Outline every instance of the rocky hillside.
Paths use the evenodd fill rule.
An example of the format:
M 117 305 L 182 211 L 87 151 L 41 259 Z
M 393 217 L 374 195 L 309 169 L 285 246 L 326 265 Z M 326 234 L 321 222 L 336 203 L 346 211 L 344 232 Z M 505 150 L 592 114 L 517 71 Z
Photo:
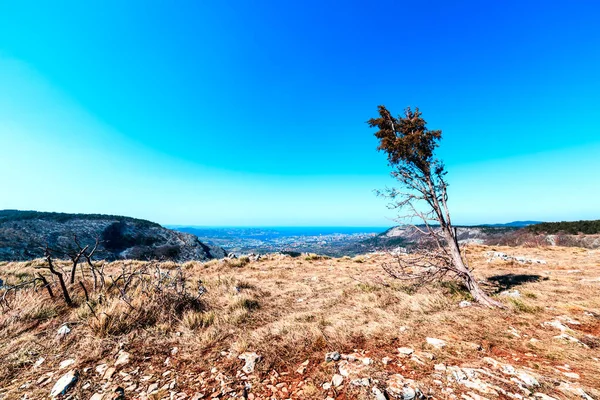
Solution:
M 78 239 L 82 246 L 93 245 L 98 237 L 100 243 L 95 257 L 109 260 L 124 259 L 135 259 L 139 260 L 160 259 L 181 262 L 192 260 L 205 260 L 224 257 L 225 253 L 223 249 L 207 245 L 201 242 L 193 235 L 168 229 L 149 221 L 119 216 L 92 214 L 73 214 L 10 210 L 0 210 L 0 261 L 27 260 L 43 256 L 43 249 L 46 245 L 61 251 L 68 251 L 76 247 L 74 236 Z
M 534 229 L 537 225 L 521 227 L 509 224 L 498 226 L 461 226 L 457 227 L 458 238 L 460 243 L 468 243 L 498 246 L 498 245 L 519 246 L 553 246 L 580 247 L 592 249 L 600 248 L 600 235 L 582 234 L 572 234 L 568 232 L 556 232 L 551 233 Z M 363 246 L 371 250 L 393 249 L 398 247 L 409 248 L 424 239 L 424 235 L 412 226 L 396 226 L 371 239 L 364 242 Z

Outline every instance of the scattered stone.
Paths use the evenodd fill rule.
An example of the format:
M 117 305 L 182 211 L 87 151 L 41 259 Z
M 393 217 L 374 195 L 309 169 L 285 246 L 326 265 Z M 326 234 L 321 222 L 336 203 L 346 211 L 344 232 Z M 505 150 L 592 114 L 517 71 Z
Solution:
M 582 324 L 578 321 L 573 319 L 566 315 L 562 315 L 562 316 L 557 317 L 557 319 L 562 321 L 570 325 L 580 325 Z
M 559 400 L 555 398 L 547 395 L 543 393 L 537 392 L 535 394 L 534 392 L 534 397 L 535 397 L 542 400 Z
M 71 332 L 71 330 L 66 323 L 57 330 L 57 338 L 58 340 L 62 340 L 63 338 Z
M 117 369 L 113 367 L 109 367 L 111 368 L 108 368 L 103 376 L 103 379 L 107 380 L 111 380 L 116 370 Z
M 436 348 L 441 349 L 445 347 L 447 345 L 445 341 L 440 339 L 427 337 L 426 340 L 427 343 L 432 346 Z
M 572 336 L 565 333 L 561 333 L 560 335 L 554 336 L 554 339 L 567 341 L 568 342 L 575 343 L 580 345 L 584 347 L 589 347 L 584 343 L 582 342 L 578 339 Z
M 127 351 L 120 350 L 117 356 L 117 359 L 114 365 L 115 367 L 128 364 L 130 360 L 130 353 L 126 352 Z
M 95 369 L 96 372 L 102 377 L 103 377 L 105 373 L 108 368 L 107 364 L 99 364 Z
M 45 360 L 45 358 L 41 357 L 34 363 L 33 367 L 36 368 L 38 368 Z
M 389 357 L 383 357 L 382 359 L 382 363 L 385 365 L 387 365 L 393 360 Z
M 330 352 L 325 355 L 325 360 L 326 362 L 335 361 L 339 361 L 341 358 L 341 356 L 339 352 L 335 351 L 334 352 Z
M 510 328 L 509 326 L 508 332 L 512 335 L 518 338 L 521 338 L 521 336 L 519 332 L 515 328 L 511 326 Z
M 357 386 L 368 387 L 370 384 L 370 379 L 368 378 L 362 378 L 358 379 L 355 379 L 351 381 L 351 383 L 353 386 Z
M 414 385 L 414 381 L 409 379 L 405 379 L 401 374 L 394 374 L 388 379 L 386 391 L 391 397 L 395 398 L 399 398 L 405 400 L 412 400 L 416 398 L 421 399 L 423 396 L 420 390 Z
M 460 302 L 459 305 L 460 308 L 464 308 L 472 306 L 472 303 L 466 300 L 464 300 Z
M 511 298 L 520 298 L 521 296 L 521 294 L 519 290 L 507 290 L 502 292 L 498 295 Z
M 238 358 L 244 360 L 245 364 L 243 368 L 242 369 L 243 372 L 249 374 L 253 372 L 254 372 L 255 367 L 256 363 L 260 360 L 260 356 L 254 352 L 250 353 L 251 352 L 246 352 L 238 356 Z
M 344 378 L 342 375 L 336 374 L 334 376 L 333 374 L 332 380 L 331 382 L 334 387 L 338 387 L 342 385 Z
M 339 372 L 341 375 L 346 377 L 358 375 L 364 370 L 365 366 L 364 364 L 352 363 L 351 363 L 346 360 L 344 360 L 339 363 L 338 368 Z
M 580 375 L 574 372 L 563 372 L 564 375 L 569 378 L 574 379 L 580 379 Z
M 408 356 L 414 353 L 414 350 L 411 348 L 405 347 L 401 347 L 397 349 L 399 353 L 405 356 Z
M 158 389 L 158 383 L 153 383 L 151 384 L 150 384 L 147 390 L 147 393 L 150 394 L 151 394 L 157 391 Z
M 76 363 L 74 359 L 68 359 L 63 361 L 59 364 L 59 369 L 64 369 Z
M 384 394 L 378 387 L 374 386 L 372 389 L 372 392 L 375 397 L 376 400 L 387 400 L 386 396 Z
M 51 390 L 50 395 L 52 398 L 56 398 L 57 396 L 66 394 L 68 391 L 74 387 L 78 379 L 79 374 L 77 370 L 71 370 L 61 377 L 55 384 Z
M 563 332 L 570 330 L 567 326 L 563 324 L 560 321 L 556 320 L 552 320 L 554 321 L 549 321 L 542 323 L 542 327 L 550 327 L 558 329 Z
M 296 371 L 299 374 L 304 374 L 306 370 L 308 365 L 309 365 L 309 360 L 305 360 Z
M 325 390 L 329 390 L 331 388 L 332 384 L 329 382 L 325 382 L 324 384 L 323 382 L 322 388 Z
M 435 364 L 434 366 L 434 370 L 437 371 L 443 372 L 446 371 L 446 366 L 442 363 L 438 364 Z

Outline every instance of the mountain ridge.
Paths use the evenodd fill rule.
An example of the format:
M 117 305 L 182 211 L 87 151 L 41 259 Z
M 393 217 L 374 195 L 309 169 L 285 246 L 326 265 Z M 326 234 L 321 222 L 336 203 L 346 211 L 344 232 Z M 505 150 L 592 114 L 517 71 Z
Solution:
M 0 261 L 22 261 L 44 256 L 44 246 L 57 248 L 62 252 L 72 251 L 75 246 L 75 237 L 84 246 L 88 245 L 93 246 L 96 240 L 100 241 L 96 257 L 109 260 L 126 259 L 149 260 L 155 259 L 168 260 L 180 262 L 195 260 L 206 260 L 225 257 L 225 252 L 222 248 L 205 244 L 193 235 L 168 229 L 155 222 L 130 217 L 99 214 L 79 214 L 10 210 L 0 210 Z

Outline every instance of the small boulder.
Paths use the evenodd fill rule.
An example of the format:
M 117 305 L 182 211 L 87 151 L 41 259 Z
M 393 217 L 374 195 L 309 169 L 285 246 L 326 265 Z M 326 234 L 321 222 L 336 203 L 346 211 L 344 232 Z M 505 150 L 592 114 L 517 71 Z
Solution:
M 55 384 L 51 390 L 50 397 L 55 398 L 60 395 L 66 394 L 69 390 L 73 388 L 78 380 L 79 374 L 77 370 L 71 370 L 62 376 Z
M 372 392 L 375 397 L 376 400 L 387 400 L 386 396 L 385 395 L 378 387 L 374 386 L 372 389 Z
M 117 360 L 116 360 L 114 365 L 115 367 L 128 364 L 130 360 L 130 353 L 126 352 L 127 351 L 120 350 L 117 356 Z
M 427 337 L 426 340 L 427 343 L 432 346 L 436 348 L 440 349 L 444 348 L 447 344 L 444 340 L 440 339 Z
M 76 363 L 74 359 L 68 359 L 63 361 L 59 364 L 59 369 L 64 369 Z
M 57 339 L 60 340 L 61 340 L 72 331 L 71 330 L 68 326 L 69 325 L 63 324 L 57 331 Z
M 260 356 L 257 354 L 253 352 L 245 352 L 238 356 L 238 358 L 245 361 L 245 365 L 242 369 L 243 372 L 249 374 L 253 372 L 254 372 L 255 367 L 256 363 L 260 360 Z
M 406 347 L 401 347 L 397 349 L 399 353 L 405 356 L 409 356 L 414 353 L 414 350 L 412 348 Z
M 338 387 L 342 385 L 344 378 L 342 375 L 336 374 L 334 376 L 333 374 L 332 380 L 331 382 L 334 387 Z
M 339 352 L 336 351 L 332 352 L 326 353 L 325 357 L 325 361 L 327 362 L 334 361 L 339 361 L 341 358 L 341 356 Z

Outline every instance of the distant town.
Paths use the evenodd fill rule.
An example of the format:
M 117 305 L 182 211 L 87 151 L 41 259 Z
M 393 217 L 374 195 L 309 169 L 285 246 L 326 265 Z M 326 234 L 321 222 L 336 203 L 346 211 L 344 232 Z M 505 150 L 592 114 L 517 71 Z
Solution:
M 214 228 L 210 227 L 187 227 L 175 226 L 174 229 L 196 235 L 204 243 L 222 247 L 228 252 L 238 254 L 259 253 L 257 254 L 279 252 L 314 253 L 323 255 L 336 256 L 357 254 L 363 252 L 362 248 L 368 246 L 364 242 L 375 237 L 387 228 L 310 227 L 255 228 L 235 227 Z

